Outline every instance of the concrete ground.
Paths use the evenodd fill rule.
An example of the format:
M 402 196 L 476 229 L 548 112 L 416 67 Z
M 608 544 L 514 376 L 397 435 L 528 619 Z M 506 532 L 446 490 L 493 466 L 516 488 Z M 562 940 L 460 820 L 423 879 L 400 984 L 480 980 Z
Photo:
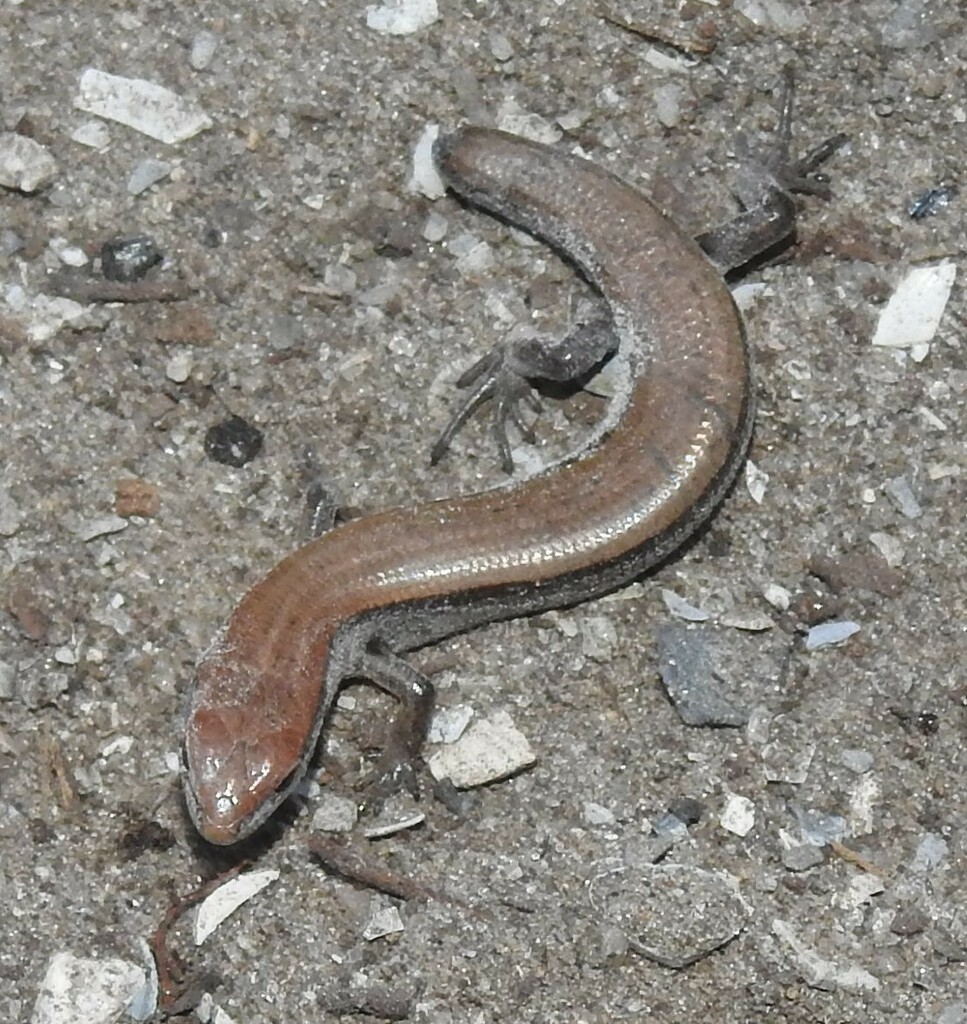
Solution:
M 144 967 L 144 948 L 170 907 L 244 857 L 280 876 L 196 948 L 188 912 L 176 921 L 164 947 L 184 962 L 165 1005 L 236 1023 L 392 1019 L 426 1022 L 593 1021 L 959 1024 L 967 1019 L 965 578 L 963 280 L 956 281 L 938 330 L 920 346 L 873 346 L 879 314 L 911 269 L 964 259 L 964 195 L 915 220 L 910 203 L 961 176 L 967 139 L 967 27 L 961 4 L 917 0 L 447 3 L 429 26 L 398 36 L 368 25 L 364 3 L 47 4 L 9 1 L 0 6 L 0 130 L 35 140 L 57 162 L 38 191 L 0 190 L 0 866 L 0 1020 L 28 1021 L 55 954 L 78 956 L 78 986 L 111 960 Z M 391 875 L 459 899 L 402 900 L 326 870 L 306 847 L 315 813 L 353 788 L 377 746 L 392 702 L 363 684 L 334 715 L 301 808 L 243 851 L 206 849 L 185 816 L 178 777 L 183 712 L 194 663 L 247 587 L 305 538 L 303 448 L 309 444 L 348 515 L 502 484 L 484 416 L 472 423 L 440 466 L 428 468 L 427 450 L 449 414 L 457 373 L 523 323 L 558 334 L 583 287 L 552 253 L 449 197 L 431 201 L 409 187 L 413 149 L 427 125 L 473 121 L 545 129 L 654 196 L 691 233 L 730 217 L 737 131 L 757 139 L 773 125 L 782 67 L 798 69 L 797 137 L 805 148 L 838 131 L 851 140 L 828 164 L 833 199 L 803 199 L 798 246 L 745 278 L 759 405 L 751 462 L 763 474 L 741 479 L 704 534 L 646 579 L 609 599 L 466 634 L 409 656 L 437 684 L 440 707 L 470 706 L 478 719 L 506 710 L 537 756 L 533 768 L 444 802 L 424 787 L 423 824 L 377 840 L 352 831 L 350 842 Z M 76 108 L 84 68 L 162 84 L 206 113 L 211 127 L 172 144 Z M 685 725 L 658 674 L 668 636 L 707 655 L 745 725 L 717 728 Z M 165 257 L 145 280 L 173 283 L 174 301 L 107 303 L 86 276 L 106 239 L 148 234 Z M 546 399 L 535 451 L 517 451 L 523 468 L 549 461 L 602 413 L 602 398 Z M 264 433 L 262 452 L 238 469 L 210 458 L 205 433 L 232 414 Z M 860 627 L 842 643 L 807 649 L 806 630 L 823 620 Z M 85 299 L 80 310 L 50 301 L 68 273 Z M 695 963 L 669 968 L 648 952 L 682 943 Z M 42 1000 L 34 1020 L 113 1019 L 108 1008 L 70 1018 Z M 687 628 L 668 590 L 710 616 Z

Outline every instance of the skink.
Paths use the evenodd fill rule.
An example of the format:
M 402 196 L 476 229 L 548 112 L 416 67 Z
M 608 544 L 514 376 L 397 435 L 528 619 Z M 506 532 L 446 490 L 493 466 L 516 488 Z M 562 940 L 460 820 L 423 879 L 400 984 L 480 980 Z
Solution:
M 722 276 L 703 250 L 638 191 L 586 160 L 495 130 L 470 127 L 439 140 L 435 161 L 451 189 L 470 203 L 530 232 L 565 254 L 600 293 L 610 314 L 627 385 L 582 451 L 528 480 L 479 494 L 392 510 L 340 525 L 286 557 L 246 594 L 197 667 L 185 741 L 187 807 L 202 837 L 215 844 L 230 844 L 250 834 L 272 814 L 303 776 L 342 680 L 361 675 L 403 699 L 396 731 L 409 757 L 420 750 L 433 687 L 398 654 L 483 624 L 591 599 L 634 580 L 677 547 L 707 519 L 731 484 L 747 450 L 753 423 L 750 359 L 741 321 Z M 773 228 L 769 242 L 788 233 L 790 225 L 772 211 Z M 788 203 L 784 189 L 772 186 L 773 206 Z

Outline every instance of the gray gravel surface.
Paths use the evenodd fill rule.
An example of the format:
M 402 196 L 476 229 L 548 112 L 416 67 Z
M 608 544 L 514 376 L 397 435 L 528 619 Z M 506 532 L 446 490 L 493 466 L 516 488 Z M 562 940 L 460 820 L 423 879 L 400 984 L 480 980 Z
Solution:
M 196 950 L 187 914 L 173 927 L 169 947 L 187 962 L 187 1004 L 236 1023 L 390 1019 L 443 1022 L 964 1022 L 967 1018 L 965 581 L 963 280 L 924 358 L 870 344 L 881 308 L 911 266 L 964 259 L 966 196 L 919 221 L 906 215 L 912 199 L 962 175 L 967 129 L 965 5 L 907 0 L 457 3 L 445 0 L 433 25 L 401 37 L 368 28 L 363 3 L 45 4 L 0 4 L 0 130 L 32 137 L 56 159 L 54 180 L 34 194 L 0 190 L 0 906 L 0 1020 L 27 1021 L 54 953 L 142 962 L 141 946 L 176 901 L 244 856 L 282 873 Z M 773 125 L 781 67 L 792 60 L 799 70 L 798 136 L 806 146 L 842 130 L 852 141 L 829 163 L 833 200 L 804 199 L 798 247 L 745 279 L 765 286 L 747 312 L 760 404 L 752 462 L 770 478 L 758 503 L 741 480 L 704 534 L 649 578 L 606 601 L 480 630 L 411 655 L 437 684 L 440 704 L 509 714 L 538 757 L 529 771 L 444 803 L 425 792 L 421 827 L 355 845 L 388 870 L 455 899 L 401 901 L 325 871 L 306 849 L 318 788 L 263 842 L 242 852 L 205 850 L 185 817 L 178 778 L 181 718 L 193 663 L 247 586 L 305 538 L 301 451 L 311 444 L 343 506 L 356 513 L 502 483 L 484 419 L 472 423 L 443 464 L 428 469 L 427 449 L 449 414 L 456 374 L 522 323 L 559 333 L 583 287 L 554 255 L 450 198 L 432 202 L 408 189 L 413 149 L 425 126 L 506 118 L 514 109 L 569 128 L 562 140 L 651 193 L 691 232 L 731 215 L 737 131 L 756 137 Z M 93 257 L 110 237 L 150 235 L 167 261 L 147 277 L 189 289 L 180 301 L 93 305 L 78 321 L 50 333 L 28 327 L 66 246 Z M 73 107 L 85 67 L 162 84 L 205 111 L 212 127 L 172 146 L 110 121 L 103 150 L 71 139 L 95 118 Z M 685 726 L 660 683 L 655 631 L 672 619 L 662 588 L 711 613 L 697 630 L 729 699 L 749 712 L 739 729 Z M 359 684 L 354 707 L 334 714 L 315 776 L 337 795 L 353 797 L 392 704 Z M 602 412 L 600 397 L 546 400 L 530 462 L 549 460 Z M 232 413 L 264 432 L 263 451 L 239 469 L 209 459 L 205 432 Z M 722 891 L 666 891 L 649 873 L 656 857 Z M 828 618 L 860 625 L 843 644 L 806 650 L 805 629 Z M 689 965 L 672 969 L 646 954 L 663 936 L 674 950 L 688 940 L 708 947 Z M 399 904 L 403 930 L 370 939 L 373 912 Z M 629 878 L 619 909 L 594 897 L 594 879 Z M 115 501 L 139 480 L 138 516 L 115 518 Z M 764 631 L 737 630 L 729 617 L 766 617 Z M 687 68 L 666 66 L 695 45 L 708 51 Z M 426 241 L 429 215 L 447 222 L 443 241 Z

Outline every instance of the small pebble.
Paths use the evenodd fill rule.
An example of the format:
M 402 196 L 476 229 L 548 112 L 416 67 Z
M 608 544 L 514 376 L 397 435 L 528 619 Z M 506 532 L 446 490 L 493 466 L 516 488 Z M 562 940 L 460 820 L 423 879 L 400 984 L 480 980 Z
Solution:
M 14 230 L 8 227 L 5 227 L 0 230 L 0 255 L 6 256 L 10 256 L 22 250 L 25 244 L 23 238 Z
M 0 186 L 30 194 L 40 190 L 52 182 L 58 171 L 57 163 L 47 150 L 35 140 L 13 132 L 0 132 Z
M 489 43 L 492 56 L 499 62 L 505 62 L 511 59 L 514 55 L 514 48 L 508 37 L 502 33 L 493 33 L 490 37 Z
M 780 611 L 786 611 L 790 606 L 792 594 L 788 589 L 775 584 L 767 584 L 763 589 L 763 597 L 775 608 Z
M 679 85 L 669 83 L 656 88 L 653 93 L 653 97 L 655 104 L 656 113 L 660 123 L 666 128 L 676 128 L 681 121 L 682 113 L 681 103 L 685 94 L 683 88 Z
M 769 480 L 769 475 L 754 464 L 751 460 L 746 460 L 744 473 L 747 490 L 752 500 L 758 504 L 763 502 Z
M 356 802 L 324 791 L 318 801 L 316 809 L 313 815 L 311 826 L 312 830 L 336 833 L 350 832 L 356 824 L 358 814 Z
M 367 27 L 379 33 L 391 35 L 408 35 L 424 29 L 439 19 L 438 0 L 391 0 L 380 7 L 367 7 L 366 22 Z
M 262 448 L 264 436 L 262 431 L 241 417 L 232 416 L 208 428 L 203 445 L 206 453 L 213 461 L 238 468 L 243 467 L 258 455 Z
M 910 906 L 902 909 L 896 913 L 890 926 L 890 930 L 893 934 L 906 937 L 922 933 L 930 926 L 931 919 L 927 913 L 917 906 Z
M 582 818 L 585 823 L 591 826 L 613 826 L 616 822 L 615 815 L 607 808 L 600 804 L 590 801 L 583 803 L 582 812 Z
M 132 282 L 142 279 L 151 268 L 163 260 L 163 255 L 150 236 L 142 235 L 129 237 L 116 237 L 108 240 L 102 246 L 100 252 L 102 274 L 106 279 L 121 282 Z
M 661 624 L 656 635 L 659 660 L 659 673 L 670 699 L 684 723 L 695 726 L 720 726 L 741 727 L 748 719 L 748 711 L 732 701 L 716 671 L 708 645 L 699 633 L 676 621 Z
M 806 650 L 818 650 L 825 647 L 843 643 L 860 630 L 860 626 L 855 622 L 847 621 L 828 621 L 810 628 L 806 636 L 805 643 Z
M 449 778 L 453 785 L 460 789 L 470 788 L 505 778 L 535 764 L 536 758 L 526 738 L 515 726 L 507 711 L 497 711 L 487 718 L 479 719 L 454 743 L 441 748 L 428 759 L 428 766 L 435 779 Z
M 136 964 L 115 958 L 88 958 L 62 951 L 54 954 L 49 961 L 34 1004 L 31 1019 L 32 1024 L 109 1024 L 120 1019 L 126 1007 L 145 984 L 145 972 Z
M 184 351 L 175 354 L 169 358 L 166 364 L 165 373 L 168 379 L 179 384 L 185 383 L 189 379 L 193 366 L 193 357 L 191 351 Z
M 459 704 L 451 707 L 440 707 L 435 710 L 429 729 L 427 737 L 428 742 L 435 743 L 454 743 L 461 737 L 473 718 L 474 714 L 473 708 L 465 704 Z
M 867 751 L 859 749 L 847 748 L 840 751 L 840 760 L 843 765 L 856 774 L 863 774 L 867 772 L 872 768 L 874 761 L 874 756 Z
M 166 161 L 148 158 L 135 165 L 130 174 L 126 184 L 126 190 L 131 195 L 138 195 L 144 192 L 152 186 L 165 178 L 171 173 L 173 165 Z
M 48 247 L 61 263 L 75 268 L 84 266 L 89 262 L 87 254 L 80 247 L 70 245 L 64 237 L 52 237 L 48 243 Z
M 750 799 L 736 794 L 730 794 L 720 815 L 719 822 L 724 829 L 740 837 L 745 837 L 753 829 L 755 822 L 755 805 Z
M 896 478 L 887 481 L 884 485 L 884 490 L 891 501 L 902 515 L 909 519 L 919 518 L 922 514 L 922 508 L 914 495 L 908 482 L 902 478 Z
M 902 563 L 906 554 L 904 546 L 900 540 L 883 532 L 876 531 L 870 534 L 869 540 L 879 551 L 889 566 L 894 568 Z
M 443 240 L 447 234 L 448 226 L 448 221 L 443 215 L 435 211 L 431 211 L 428 215 L 423 230 L 423 236 L 425 240 L 431 243 L 437 243 Z
M 674 842 L 680 842 L 688 838 L 687 824 L 674 814 L 666 813 L 653 822 L 652 829 L 656 836 L 668 838 Z
M 91 120 L 79 126 L 71 134 L 71 139 L 78 144 L 101 151 L 107 148 L 110 143 L 110 133 L 108 127 L 101 120 Z
M 710 613 L 692 604 L 671 590 L 663 589 L 661 593 L 662 600 L 669 612 L 679 618 L 691 622 L 700 622 L 707 621 L 710 617 Z
M 781 860 L 784 867 L 793 872 L 804 872 L 824 862 L 824 853 L 820 847 L 807 843 L 782 849 Z
M 357 275 L 351 268 L 342 264 L 329 264 L 325 270 L 323 280 L 323 288 L 326 294 L 332 297 L 337 298 L 352 294 L 357 288 Z
M 119 532 L 127 528 L 128 521 L 116 515 L 109 515 L 87 520 L 79 524 L 74 532 L 84 543 L 105 535 Z
M 202 30 L 193 37 L 189 54 L 189 64 L 196 71 L 206 70 L 211 64 L 220 41 L 219 36 L 212 32 Z

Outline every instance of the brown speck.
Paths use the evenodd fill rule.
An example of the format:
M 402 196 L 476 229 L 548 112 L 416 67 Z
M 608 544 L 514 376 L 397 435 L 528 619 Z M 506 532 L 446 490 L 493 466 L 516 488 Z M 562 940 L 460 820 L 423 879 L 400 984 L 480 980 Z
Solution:
M 140 516 L 150 518 L 156 516 L 160 507 L 160 497 L 156 485 L 139 479 L 123 479 L 117 481 L 115 487 L 115 512 L 122 517 Z
M 885 596 L 894 596 L 901 592 L 906 582 L 905 577 L 879 556 L 855 553 L 834 558 L 817 554 L 812 555 L 806 565 L 810 573 L 825 581 L 835 591 L 855 589 L 865 590 Z
M 197 306 L 186 305 L 180 308 L 173 309 L 160 319 L 155 328 L 154 335 L 156 340 L 165 344 L 181 344 L 197 346 L 209 345 L 215 339 L 215 330 L 205 312 Z
M 36 642 L 44 642 L 47 638 L 51 623 L 51 619 L 28 588 L 23 586 L 15 586 L 8 595 L 6 606 L 8 611 L 14 618 L 25 637 Z

